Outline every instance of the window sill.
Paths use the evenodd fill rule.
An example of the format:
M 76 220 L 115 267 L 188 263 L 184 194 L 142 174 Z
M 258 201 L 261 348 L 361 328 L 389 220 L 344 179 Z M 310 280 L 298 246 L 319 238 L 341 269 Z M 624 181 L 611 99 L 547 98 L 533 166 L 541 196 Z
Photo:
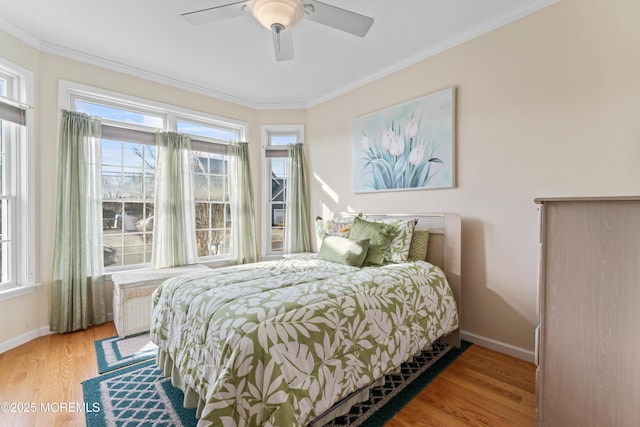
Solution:
M 13 286 L 2 289 L 0 289 L 0 301 L 8 300 L 13 298 L 31 293 L 33 290 L 41 285 L 40 282 L 32 285 L 18 286 Z

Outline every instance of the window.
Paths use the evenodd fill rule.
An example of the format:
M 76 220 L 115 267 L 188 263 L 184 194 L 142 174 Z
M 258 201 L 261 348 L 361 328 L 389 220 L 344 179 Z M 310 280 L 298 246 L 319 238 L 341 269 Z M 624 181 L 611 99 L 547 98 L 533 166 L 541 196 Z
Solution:
M 192 161 L 196 219 L 196 239 L 198 255 L 200 262 L 228 258 L 231 224 L 228 182 L 228 159 L 226 148 L 227 142 L 244 140 L 246 132 L 246 124 L 193 112 L 174 107 L 130 98 L 66 82 L 70 109 L 102 118 L 102 172 L 104 261 L 108 271 L 136 268 L 147 266 L 151 260 L 154 208 L 155 170 L 156 155 L 155 132 L 159 130 L 170 130 L 190 134 L 192 138 Z
M 33 170 L 33 112 L 25 105 L 33 103 L 33 73 L 0 58 L 0 299 L 30 291 L 35 284 L 34 212 Z
M 287 202 L 286 193 L 289 163 L 286 146 L 290 144 L 302 143 L 303 137 L 303 125 L 276 126 L 263 126 L 263 162 L 264 166 L 263 187 L 264 200 L 266 200 L 265 209 L 263 213 L 263 255 L 277 255 L 282 254 L 284 247 L 283 241 L 285 224 L 284 222 Z

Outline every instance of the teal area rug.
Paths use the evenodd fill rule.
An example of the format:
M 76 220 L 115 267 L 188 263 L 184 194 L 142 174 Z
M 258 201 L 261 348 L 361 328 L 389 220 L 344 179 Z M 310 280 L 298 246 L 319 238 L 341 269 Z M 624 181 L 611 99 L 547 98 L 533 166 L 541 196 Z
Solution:
M 155 359 L 117 370 L 83 382 L 84 401 L 91 407 L 99 406 L 99 410 L 86 413 L 87 427 L 120 426 L 194 427 L 197 423 L 194 409 L 185 409 L 182 405 L 184 397 L 182 391 L 172 386 L 169 378 L 165 378 L 155 364 Z M 449 365 L 472 344 L 463 341 L 461 349 L 453 348 L 437 341 L 430 350 L 426 350 L 409 362 L 403 364 L 399 372 L 385 376 L 385 385 L 373 388 L 368 401 L 355 405 L 347 415 L 339 417 L 327 424 L 326 427 L 341 426 L 350 426 L 373 427 L 384 425 Z
M 87 411 L 86 418 L 87 427 L 125 426 L 138 427 L 166 427 L 195 426 L 197 421 L 194 409 L 185 409 L 182 404 L 184 397 L 182 391 L 171 385 L 170 378 L 164 377 L 162 373 L 157 367 L 154 359 L 107 373 L 95 378 L 87 380 L 82 383 L 85 404 L 91 408 L 98 408 L 94 411 Z
M 112 337 L 106 339 L 95 341 L 95 347 L 98 365 L 98 373 L 103 373 L 118 369 L 127 366 L 155 357 L 157 352 L 157 346 L 151 342 L 148 333 L 144 333 L 124 338 Z

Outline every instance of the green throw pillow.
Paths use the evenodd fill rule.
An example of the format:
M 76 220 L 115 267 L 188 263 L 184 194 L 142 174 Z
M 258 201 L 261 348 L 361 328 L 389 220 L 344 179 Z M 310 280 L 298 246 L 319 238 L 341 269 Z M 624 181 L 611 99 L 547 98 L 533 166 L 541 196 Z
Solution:
M 419 229 L 416 228 L 413 233 L 408 255 L 408 260 L 410 261 L 425 260 L 426 258 L 428 248 L 429 232 L 429 228 Z
M 349 236 L 349 239 L 356 241 L 367 239 L 371 242 L 364 261 L 364 265 L 382 265 L 384 261 L 384 257 L 389 245 L 391 236 L 393 229 L 390 225 L 382 223 L 366 221 L 360 218 L 356 217 Z
M 339 236 L 326 236 L 323 240 L 322 245 L 316 258 L 323 260 L 347 265 L 361 267 L 364 261 L 369 247 L 369 239 L 364 239 L 359 241 L 355 241 Z

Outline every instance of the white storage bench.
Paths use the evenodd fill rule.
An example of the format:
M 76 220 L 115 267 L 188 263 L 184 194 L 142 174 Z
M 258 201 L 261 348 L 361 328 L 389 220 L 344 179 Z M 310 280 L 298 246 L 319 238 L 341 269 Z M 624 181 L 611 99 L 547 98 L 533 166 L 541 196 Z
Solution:
M 200 264 L 191 265 L 169 268 L 136 270 L 113 273 L 111 277 L 114 285 L 113 302 L 113 318 L 119 337 L 124 337 L 150 330 L 151 310 L 151 295 L 165 279 L 180 275 L 209 269 L 205 266 Z

